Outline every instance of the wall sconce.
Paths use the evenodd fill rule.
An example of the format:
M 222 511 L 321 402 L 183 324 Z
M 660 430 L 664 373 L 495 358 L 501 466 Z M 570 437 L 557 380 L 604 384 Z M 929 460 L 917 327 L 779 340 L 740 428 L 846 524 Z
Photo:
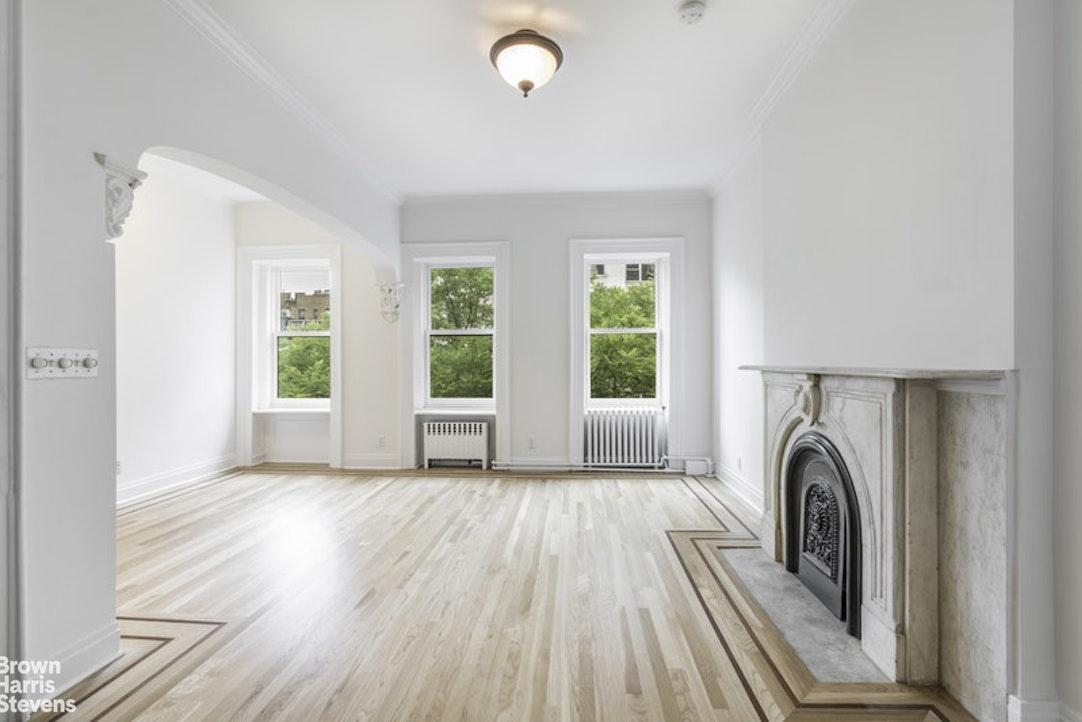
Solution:
M 380 312 L 383 318 L 389 323 L 394 323 L 398 321 L 404 284 L 402 283 L 393 283 L 379 286 L 380 300 Z

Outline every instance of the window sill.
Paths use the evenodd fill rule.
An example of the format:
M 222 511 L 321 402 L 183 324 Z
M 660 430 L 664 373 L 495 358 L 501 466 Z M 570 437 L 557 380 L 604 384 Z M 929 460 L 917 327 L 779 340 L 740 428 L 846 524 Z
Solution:
M 301 416 L 329 416 L 330 412 L 329 408 L 259 408 L 252 410 L 253 415 L 262 415 L 273 416 L 277 415 L 286 416 L 294 415 Z
M 493 416 L 497 413 L 495 407 L 430 407 L 428 408 L 418 408 L 413 411 L 415 416 L 423 415 L 428 416 Z

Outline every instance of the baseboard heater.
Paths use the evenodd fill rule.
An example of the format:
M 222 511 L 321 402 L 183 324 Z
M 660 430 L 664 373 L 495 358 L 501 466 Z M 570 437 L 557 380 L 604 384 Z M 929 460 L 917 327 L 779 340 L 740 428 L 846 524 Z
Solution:
M 667 438 L 664 409 L 654 408 L 609 408 L 609 409 L 587 409 L 584 420 L 584 464 L 589 467 L 600 467 L 629 468 L 640 467 L 659 468 L 663 466 L 667 450 Z
M 488 469 L 488 423 L 475 421 L 440 421 L 423 423 L 423 436 L 424 466 L 429 469 L 432 460 L 447 461 L 480 461 L 483 469 Z

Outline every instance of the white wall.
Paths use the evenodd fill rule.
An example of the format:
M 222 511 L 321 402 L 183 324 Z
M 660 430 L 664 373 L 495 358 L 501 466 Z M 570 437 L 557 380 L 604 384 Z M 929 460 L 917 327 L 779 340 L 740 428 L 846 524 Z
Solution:
M 762 423 L 749 423 L 749 419 L 762 419 L 764 411 L 763 385 L 759 372 L 740 370 L 740 366 L 763 363 L 763 248 L 764 232 L 761 153 L 757 142 L 750 155 L 730 176 L 714 200 L 714 292 L 718 310 L 715 322 L 716 394 L 715 446 L 714 457 L 718 463 L 718 473 L 756 509 L 763 509 L 764 445 Z
M 765 230 L 765 361 L 771 364 L 953 368 L 1007 368 L 1013 363 L 1013 306 L 1011 14 L 1008 1 L 954 0 L 950 3 L 879 0 L 854 4 L 763 125 L 763 159 Z
M 19 112 L 17 85 L 17 45 L 20 33 L 15 3 L 7 3 L 0 12 L 0 137 L 5 139 L 0 146 L 0 229 L 0 313 L 0 528 L 0 580 L 4 581 L 0 597 L 0 654 L 13 659 L 21 657 L 19 645 L 16 550 L 18 541 L 14 465 L 15 455 L 14 441 L 19 419 L 15 406 L 18 368 L 14 361 L 19 357 L 15 323 L 17 298 L 16 286 L 17 208 L 17 124 L 12 122 Z
M 1056 81 L 1055 184 L 1055 369 L 1056 396 L 1055 409 L 1055 509 L 1055 577 L 1057 586 L 1055 628 L 1058 641 L 1058 692 L 1065 707 L 1073 711 L 1073 720 L 1082 720 L 1082 615 L 1079 604 L 1082 597 L 1082 527 L 1078 522 L 1082 510 L 1082 487 L 1078 473 L 1078 440 L 1082 438 L 1082 377 L 1079 373 L 1079 363 L 1082 358 L 1082 250 L 1082 196 L 1082 5 L 1074 0 L 1057 0 L 1055 17 Z
M 21 233 L 24 249 L 19 269 L 23 293 L 21 319 L 25 345 L 100 349 L 99 377 L 80 381 L 19 381 L 22 418 L 19 441 L 23 635 L 27 658 L 61 660 L 64 674 L 58 687 L 106 661 L 118 651 L 115 605 L 116 324 L 113 247 L 104 241 L 103 174 L 92 155 L 96 150 L 132 168 L 148 146 L 180 148 L 216 158 L 262 182 L 261 192 L 283 202 L 313 209 L 351 243 L 365 246 L 386 275 L 397 257 L 397 204 L 345 162 L 338 151 L 322 140 L 165 3 L 136 0 L 37 0 L 19 3 L 24 16 Z
M 1015 0 L 1011 3 L 1013 15 L 1013 164 L 1014 366 L 1017 370 L 1016 452 L 1013 509 L 1012 605 L 1009 621 L 1014 638 L 1012 654 L 1011 707 L 1022 719 L 1035 719 L 1039 709 L 1057 715 L 1056 664 L 1057 633 L 1054 616 L 1055 571 L 1053 567 L 1054 409 L 1056 394 L 1053 382 L 1054 171 L 1053 154 L 1054 117 L 1053 0 Z
M 852 4 L 816 54 L 767 117 L 762 128 L 763 228 L 763 361 L 773 365 L 1018 369 L 1012 395 L 1018 430 L 1009 460 L 1011 578 L 1004 593 L 1010 598 L 1008 685 L 1012 715 L 1031 720 L 1055 707 L 1055 638 L 1060 623 L 1077 636 L 1080 616 L 1061 600 L 1078 598 L 1060 590 L 1060 618 L 1051 617 L 1054 583 L 1077 592 L 1079 576 L 1061 562 L 1052 567 L 1052 402 L 1052 365 L 1051 46 L 1050 3 L 1020 0 L 955 0 L 949 3 L 883 0 Z M 734 234 L 728 229 L 755 206 L 747 194 L 749 170 L 739 170 L 720 191 L 719 243 L 723 253 Z M 725 406 L 737 402 L 724 383 L 729 364 L 722 368 L 720 455 L 726 460 L 750 446 L 726 431 Z M 1077 78 L 1061 79 L 1061 128 L 1072 128 Z M 1061 314 L 1060 370 L 1078 365 L 1066 353 L 1072 314 Z M 1061 679 L 1078 680 L 1079 661 L 1061 645 Z M 748 342 L 738 330 L 721 323 L 721 348 Z M 1061 289 L 1058 309 L 1078 307 L 1069 291 Z M 1059 151 L 1061 176 L 1073 177 L 1073 163 Z M 1061 48 L 1072 44 L 1075 30 L 1061 29 Z M 1071 212 L 1059 211 L 1061 226 L 1074 227 Z M 1060 256 L 1075 261 L 1060 232 Z M 1061 529 L 1056 540 L 1061 546 L 1077 540 Z M 723 313 L 727 290 L 717 289 Z M 738 219 L 726 218 L 726 203 Z
M 234 228 L 232 202 L 209 198 L 150 168 L 122 238 L 116 243 L 117 363 L 117 498 L 122 503 L 179 484 L 190 482 L 234 466 L 235 331 L 234 326 Z
M 298 246 L 308 244 L 342 244 L 341 275 L 343 308 L 335 313 L 335 321 L 342 324 L 343 464 L 347 469 L 398 468 L 400 464 L 399 403 L 398 324 L 388 323 L 380 314 L 377 276 L 372 264 L 354 248 L 316 223 L 273 203 L 239 203 L 236 208 L 236 239 L 239 246 Z M 313 445 L 324 444 L 328 431 L 317 428 L 326 421 L 311 423 L 284 417 L 266 420 L 266 430 L 279 440 L 268 452 L 267 461 L 326 461 L 326 454 L 321 458 L 313 454 Z M 309 435 L 306 444 L 297 443 L 300 435 Z
M 510 419 L 499 419 L 510 439 L 510 461 L 569 464 L 570 370 L 570 240 L 581 240 L 683 237 L 685 241 L 687 287 L 673 291 L 685 293 L 686 316 L 674 327 L 673 378 L 687 390 L 683 409 L 673 408 L 685 433 L 682 447 L 669 450 L 675 455 L 709 456 L 711 451 L 712 345 L 710 202 L 704 193 L 630 193 L 408 200 L 402 210 L 402 243 L 509 241 L 511 261 L 511 359 Z M 412 415 L 412 388 L 404 388 L 402 414 Z M 404 375 L 403 386 L 412 386 L 412 377 Z M 407 289 L 407 297 L 412 303 L 416 289 Z M 529 449 L 528 439 L 535 439 L 535 448 Z

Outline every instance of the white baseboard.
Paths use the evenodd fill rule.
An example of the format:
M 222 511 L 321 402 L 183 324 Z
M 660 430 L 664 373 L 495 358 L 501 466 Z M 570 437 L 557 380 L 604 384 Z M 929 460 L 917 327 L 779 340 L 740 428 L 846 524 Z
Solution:
M 204 481 L 236 467 L 234 456 L 230 455 L 193 464 L 127 483 L 118 485 L 117 492 L 117 506 L 121 507 L 133 503 L 182 487 Z
M 58 661 L 61 669 L 59 674 L 49 676 L 56 692 L 53 696 L 58 699 L 63 698 L 65 691 L 121 656 L 119 628 L 115 619 L 103 627 L 47 660 L 34 661 Z
M 509 459 L 493 460 L 490 465 L 508 471 L 529 471 L 550 472 L 569 471 L 575 468 L 575 464 L 568 458 L 564 457 L 523 457 Z
M 668 469 L 648 467 L 636 468 L 604 467 L 606 466 L 590 467 L 563 457 L 520 457 L 518 458 L 493 460 L 489 465 L 493 468 L 512 472 L 516 471 L 527 472 L 580 472 L 615 473 L 625 472 L 638 473 L 665 473 L 680 472 L 682 469 Z
M 1029 701 L 1023 700 L 1011 694 L 1008 698 L 1008 722 L 1059 722 L 1067 717 L 1061 717 L 1061 711 L 1067 711 L 1058 702 L 1040 701 Z
M 735 494 L 757 513 L 761 514 L 764 507 L 764 502 L 762 489 L 748 481 L 727 466 L 719 464 L 717 476 L 732 489 Z
M 384 470 L 397 470 L 401 469 L 401 458 L 399 454 L 363 454 L 345 454 L 343 458 L 343 468 L 349 470 L 365 470 L 369 469 Z
M 1061 707 L 1061 722 L 1082 722 L 1082 712 L 1076 711 L 1063 704 Z

